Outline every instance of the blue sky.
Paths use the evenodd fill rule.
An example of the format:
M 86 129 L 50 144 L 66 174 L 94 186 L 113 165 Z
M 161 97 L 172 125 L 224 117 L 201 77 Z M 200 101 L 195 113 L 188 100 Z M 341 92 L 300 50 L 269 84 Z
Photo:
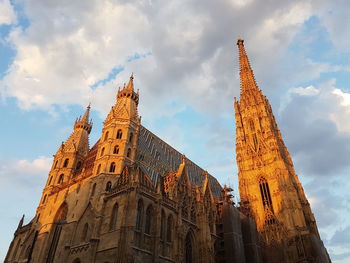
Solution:
M 114 103 L 117 90 L 134 71 L 136 88 L 140 90 L 139 113 L 145 126 L 218 178 L 221 183 L 233 185 L 238 200 L 235 155 L 235 129 L 232 97 L 239 96 L 238 64 L 236 38 L 243 37 L 258 84 L 271 103 L 278 123 L 316 217 L 322 238 L 334 263 L 350 262 L 349 182 L 350 166 L 350 34 L 349 0 L 301 0 L 265 1 L 249 0 L 179 0 L 175 1 L 143 0 L 126 1 L 108 0 L 47 1 L 43 0 L 0 0 L 0 187 L 0 207 L 3 214 L 0 226 L 0 259 L 4 258 L 15 229 L 22 214 L 26 214 L 26 224 L 33 217 L 54 153 L 71 132 L 75 118 L 83 113 L 88 103 L 92 103 L 94 124 L 90 139 L 91 147 L 99 137 L 105 116 Z

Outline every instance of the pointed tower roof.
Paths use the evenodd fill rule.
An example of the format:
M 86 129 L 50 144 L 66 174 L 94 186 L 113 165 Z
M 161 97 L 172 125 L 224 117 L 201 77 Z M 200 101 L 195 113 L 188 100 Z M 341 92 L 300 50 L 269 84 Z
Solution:
M 117 99 L 119 99 L 123 97 L 127 97 L 133 99 L 131 100 L 135 101 L 136 105 L 138 105 L 139 99 L 139 94 L 134 91 L 134 86 L 133 82 L 134 78 L 133 72 L 130 77 L 129 81 L 127 85 L 124 84 L 123 89 L 119 90 L 118 92 Z
M 129 81 L 126 87 L 127 90 L 133 91 L 134 90 L 133 79 L 134 79 L 133 72 L 130 77 Z
M 92 126 L 92 122 L 93 121 L 89 120 L 89 117 L 91 105 L 90 102 L 82 118 L 80 116 L 76 121 L 74 127 L 74 129 L 82 128 L 86 130 L 89 134 L 91 132 Z
M 248 90 L 259 90 L 255 80 L 254 74 L 249 62 L 249 60 L 244 47 L 244 40 L 240 38 L 238 38 L 237 43 L 239 51 L 240 74 L 241 93 L 242 93 Z

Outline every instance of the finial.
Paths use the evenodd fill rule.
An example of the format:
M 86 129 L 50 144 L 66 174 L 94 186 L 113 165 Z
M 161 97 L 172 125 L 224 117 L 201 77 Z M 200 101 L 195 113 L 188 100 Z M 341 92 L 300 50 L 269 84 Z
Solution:
M 244 41 L 242 38 L 238 37 L 237 40 L 237 45 L 241 45 L 239 44 L 243 45 Z
M 130 78 L 131 79 L 133 80 L 134 79 L 134 75 L 132 71 Z

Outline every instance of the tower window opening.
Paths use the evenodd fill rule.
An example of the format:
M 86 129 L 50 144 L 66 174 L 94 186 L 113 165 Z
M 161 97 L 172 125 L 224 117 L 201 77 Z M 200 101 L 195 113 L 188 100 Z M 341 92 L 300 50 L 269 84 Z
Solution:
M 64 168 L 68 167 L 69 159 L 67 159 L 69 158 L 65 159 L 63 166 L 63 168 Z
M 130 133 L 129 139 L 129 143 L 132 143 L 133 137 L 133 133 Z
M 96 183 L 94 183 L 92 187 L 91 196 L 94 196 L 96 189 Z
M 161 218 L 160 233 L 160 239 L 164 241 L 165 239 L 165 230 L 166 218 L 164 210 L 162 210 L 161 213 Z
M 51 185 L 52 180 L 53 176 L 50 176 L 48 183 L 48 185 Z
M 104 154 L 104 152 L 105 148 L 103 148 L 102 147 L 100 156 L 102 157 Z
M 42 204 L 45 204 L 47 196 L 48 195 L 44 195 L 44 197 L 42 201 Z
M 270 193 L 269 186 L 266 180 L 267 179 L 262 179 L 261 178 L 259 188 L 260 186 L 260 191 L 262 199 L 263 206 L 269 206 L 272 210 L 272 202 Z
M 89 228 L 88 224 L 87 222 L 84 226 L 81 237 L 81 238 L 82 243 L 83 241 L 87 241 L 87 236 Z
M 82 165 L 81 161 L 79 161 L 76 166 L 76 170 L 79 170 L 81 167 L 81 163 Z
M 112 187 L 112 184 L 109 180 L 106 185 L 105 191 L 110 191 Z
M 113 207 L 111 217 L 110 219 L 109 230 L 112 231 L 116 229 L 117 218 L 118 212 L 118 207 L 119 209 L 118 203 L 115 203 Z
M 109 134 L 108 130 L 105 134 L 104 140 L 105 142 L 108 138 Z
M 116 168 L 115 162 L 112 162 L 110 166 L 109 172 L 114 173 Z
M 149 205 L 147 208 L 146 212 L 145 221 L 145 231 L 144 229 L 145 234 L 146 234 L 150 235 L 151 233 L 151 227 L 152 217 L 153 209 L 152 205 Z
M 122 131 L 120 128 L 117 132 L 116 140 L 117 139 L 121 139 L 122 137 Z
M 142 229 L 142 225 L 143 209 L 143 203 L 141 199 L 138 201 L 137 212 L 136 219 L 136 223 L 135 227 L 137 230 L 141 230 Z
M 113 152 L 114 154 L 118 154 L 119 152 L 119 147 L 117 144 L 114 148 Z
M 97 174 L 99 174 L 101 169 L 101 164 L 99 164 L 97 168 Z
M 62 174 L 59 176 L 58 183 L 58 184 L 62 184 L 64 180 L 64 174 Z
M 172 234 L 173 224 L 173 220 L 172 215 L 169 215 L 167 221 L 167 242 L 171 242 L 172 240 Z
M 127 157 L 130 158 L 131 154 L 131 150 L 132 149 L 128 148 L 127 153 Z

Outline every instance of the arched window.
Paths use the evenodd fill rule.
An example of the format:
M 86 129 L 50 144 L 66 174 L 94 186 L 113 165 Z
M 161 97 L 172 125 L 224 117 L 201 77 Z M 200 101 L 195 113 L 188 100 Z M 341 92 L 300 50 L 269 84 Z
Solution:
M 48 185 L 51 185 L 52 180 L 53 176 L 50 176 L 48 183 Z
M 122 137 L 122 131 L 120 128 L 117 132 L 116 140 L 117 139 L 121 139 Z
M 92 187 L 91 193 L 91 197 L 94 196 L 96 189 L 96 183 L 94 183 Z
M 68 212 L 68 207 L 66 202 L 64 202 L 57 211 L 54 219 L 54 222 L 62 222 L 66 220 Z
M 99 174 L 101 169 L 101 164 L 99 164 L 97 168 L 97 172 L 95 173 Z
M 78 162 L 76 166 L 76 170 L 79 170 L 81 167 L 81 163 L 82 165 L 81 161 L 78 161 Z
M 57 168 L 58 160 L 56 160 L 54 167 L 54 169 Z
M 131 150 L 132 149 L 128 148 L 127 153 L 127 154 L 128 159 L 131 155 Z
M 165 239 L 165 230 L 166 218 L 164 210 L 162 210 L 161 213 L 161 217 L 160 232 L 160 239 L 164 241 Z
M 116 204 L 113 206 L 111 217 L 110 219 L 109 230 L 111 231 L 116 229 L 117 218 L 118 212 L 118 203 L 114 203 Z
M 149 234 L 150 236 L 151 232 L 151 228 L 152 218 L 153 209 L 152 205 L 149 205 L 146 210 L 145 223 L 145 228 L 144 232 L 145 234 Z
M 85 223 L 81 236 L 81 242 L 86 241 L 87 241 L 87 236 L 89 228 L 88 223 Z
M 191 236 L 190 231 L 186 236 L 185 242 L 185 246 L 184 251 L 185 249 L 185 262 L 188 263 L 192 263 L 193 261 L 193 245 Z
M 167 221 L 167 242 L 171 242 L 172 240 L 172 234 L 173 224 L 173 220 L 172 215 L 169 215 Z
M 44 195 L 44 197 L 42 201 L 42 204 L 45 204 L 47 196 L 48 195 Z
M 58 184 L 62 184 L 64 180 L 64 174 L 62 174 L 59 176 L 58 183 Z
M 100 156 L 101 158 L 104 154 L 104 152 L 105 148 L 103 148 L 102 147 Z
M 133 137 L 133 133 L 131 132 L 129 136 L 129 143 L 132 143 Z
M 143 203 L 141 199 L 138 201 L 137 212 L 136 219 L 136 223 L 135 227 L 137 230 L 141 230 L 142 229 L 142 225 L 143 209 Z
M 271 209 L 272 211 L 272 202 L 270 193 L 269 186 L 265 178 L 261 178 L 259 181 L 260 192 L 261 194 L 263 206 L 269 206 Z
M 118 154 L 119 152 L 119 146 L 117 145 L 115 145 L 113 152 L 114 154 Z
M 111 173 L 115 172 L 116 165 L 115 167 L 115 162 L 112 162 L 110 166 L 109 172 L 111 172 Z
M 109 180 L 106 185 L 106 186 L 105 190 L 108 191 L 110 191 L 112 187 L 112 184 Z
M 67 159 L 69 158 L 65 159 L 63 166 L 63 168 L 64 168 L 68 167 L 69 159 Z
M 104 140 L 105 142 L 108 138 L 109 134 L 108 130 L 105 134 Z

